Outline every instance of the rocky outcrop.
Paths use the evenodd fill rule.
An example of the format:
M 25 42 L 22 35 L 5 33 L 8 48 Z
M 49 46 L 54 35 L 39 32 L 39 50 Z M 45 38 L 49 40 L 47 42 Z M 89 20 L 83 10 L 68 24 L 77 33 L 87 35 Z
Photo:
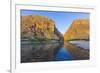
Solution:
M 46 39 L 59 40 L 63 39 L 63 35 L 59 32 L 55 26 L 55 22 L 51 19 L 47 17 L 35 15 L 29 15 L 27 16 L 21 16 L 21 37 L 22 39 L 26 38 L 29 39 L 37 39 L 35 38 L 42 39 Z
M 64 35 L 64 39 L 65 41 L 70 40 L 79 40 L 84 39 L 89 40 L 89 20 L 87 19 L 77 19 L 75 20 L 74 20 L 69 28 L 65 33 Z

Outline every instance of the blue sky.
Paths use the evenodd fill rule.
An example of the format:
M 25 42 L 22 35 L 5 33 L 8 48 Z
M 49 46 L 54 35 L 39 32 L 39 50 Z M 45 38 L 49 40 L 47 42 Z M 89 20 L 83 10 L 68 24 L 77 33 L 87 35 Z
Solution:
M 32 15 L 36 15 L 45 16 L 50 18 L 55 21 L 56 28 L 63 34 L 67 31 L 71 24 L 74 19 L 80 19 L 78 18 L 85 19 L 89 19 L 89 13 L 75 12 L 62 12 L 58 11 L 60 12 L 56 11 L 58 12 L 54 11 L 49 11 L 35 10 L 21 10 L 21 16 Z

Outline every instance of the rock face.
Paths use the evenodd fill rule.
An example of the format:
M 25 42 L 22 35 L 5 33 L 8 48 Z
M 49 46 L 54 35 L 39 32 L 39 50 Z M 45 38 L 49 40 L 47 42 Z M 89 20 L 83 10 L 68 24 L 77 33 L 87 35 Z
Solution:
M 89 20 L 87 19 L 77 19 L 75 20 L 74 20 L 69 28 L 65 33 L 64 35 L 64 39 L 65 41 L 70 40 L 79 40 L 84 39 L 89 40 Z
M 27 16 L 21 16 L 21 38 L 24 39 L 24 38 L 33 39 L 37 38 L 42 39 L 50 39 L 59 40 L 63 39 L 63 35 L 59 32 L 55 26 L 55 22 L 51 19 L 50 19 L 47 17 L 35 15 L 29 15 Z

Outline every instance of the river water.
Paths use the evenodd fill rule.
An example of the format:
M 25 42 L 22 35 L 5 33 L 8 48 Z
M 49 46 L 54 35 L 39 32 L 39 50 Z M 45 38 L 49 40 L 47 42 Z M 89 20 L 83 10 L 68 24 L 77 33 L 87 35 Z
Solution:
M 85 60 L 89 59 L 89 50 L 81 48 L 67 42 L 63 42 L 65 43 L 40 43 L 42 44 L 36 43 L 32 44 L 32 43 L 21 44 L 21 63 L 36 62 L 41 62 L 56 61 L 64 61 L 79 60 Z

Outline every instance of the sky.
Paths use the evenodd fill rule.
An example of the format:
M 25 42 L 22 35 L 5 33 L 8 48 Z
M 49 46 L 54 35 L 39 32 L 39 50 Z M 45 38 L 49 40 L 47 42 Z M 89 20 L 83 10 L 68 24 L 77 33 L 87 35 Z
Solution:
M 51 19 L 55 21 L 56 28 L 63 34 L 66 32 L 72 23 L 74 19 L 89 19 L 89 13 L 77 12 L 66 12 L 54 11 L 50 11 L 36 10 L 21 10 L 21 16 L 33 15 L 37 15 L 49 17 Z

